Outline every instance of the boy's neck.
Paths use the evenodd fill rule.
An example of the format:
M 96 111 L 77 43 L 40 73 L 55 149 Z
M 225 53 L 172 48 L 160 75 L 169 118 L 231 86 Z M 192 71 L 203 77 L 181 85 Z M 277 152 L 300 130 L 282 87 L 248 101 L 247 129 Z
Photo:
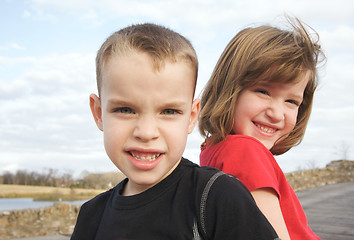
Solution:
M 169 172 L 153 185 L 145 185 L 141 184 L 141 185 L 136 184 L 132 184 L 132 183 L 128 178 L 128 182 L 126 183 L 122 192 L 122 196 L 131 196 L 139 194 L 153 187 L 169 176 L 177 167 L 181 161 L 182 160 L 182 156 L 178 162 L 171 168 Z

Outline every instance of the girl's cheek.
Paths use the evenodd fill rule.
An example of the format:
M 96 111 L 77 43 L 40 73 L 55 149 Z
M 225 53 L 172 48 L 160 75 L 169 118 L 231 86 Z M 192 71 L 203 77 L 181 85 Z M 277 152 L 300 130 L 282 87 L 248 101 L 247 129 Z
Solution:
M 293 114 L 295 115 L 290 116 L 288 119 L 287 123 L 289 131 L 290 134 L 291 130 L 292 132 L 295 127 L 296 126 L 297 114 Z

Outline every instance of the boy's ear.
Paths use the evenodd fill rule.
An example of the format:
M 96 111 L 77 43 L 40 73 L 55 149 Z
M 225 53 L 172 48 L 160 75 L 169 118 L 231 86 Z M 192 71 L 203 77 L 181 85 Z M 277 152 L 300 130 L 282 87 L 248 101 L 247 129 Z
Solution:
M 195 126 L 198 119 L 199 114 L 200 110 L 200 99 L 195 99 L 192 104 L 192 106 L 190 120 L 188 128 L 188 134 L 192 133 L 193 130 Z
M 95 94 L 91 94 L 90 97 L 90 105 L 91 111 L 97 126 L 101 131 L 103 131 L 102 114 L 101 102 L 99 97 Z

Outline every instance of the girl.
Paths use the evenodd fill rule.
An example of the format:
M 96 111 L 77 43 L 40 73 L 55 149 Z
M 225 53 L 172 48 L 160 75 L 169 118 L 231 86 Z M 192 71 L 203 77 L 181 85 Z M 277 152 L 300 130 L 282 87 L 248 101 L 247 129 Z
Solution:
M 311 112 L 313 95 L 317 85 L 317 72 L 316 67 L 323 53 L 318 42 L 318 35 L 315 34 L 317 41 L 312 38 L 302 23 L 297 19 L 288 19 L 292 28 L 290 31 L 268 26 L 263 26 L 245 29 L 238 33 L 230 42 L 222 54 L 202 95 L 201 102 L 201 112 L 199 122 L 199 130 L 206 139 L 200 155 L 200 164 L 217 168 L 240 179 L 252 194 L 258 206 L 277 232 L 281 239 L 319 239 L 308 226 L 305 214 L 295 194 L 273 156 L 283 154 L 295 145 L 301 143 Z

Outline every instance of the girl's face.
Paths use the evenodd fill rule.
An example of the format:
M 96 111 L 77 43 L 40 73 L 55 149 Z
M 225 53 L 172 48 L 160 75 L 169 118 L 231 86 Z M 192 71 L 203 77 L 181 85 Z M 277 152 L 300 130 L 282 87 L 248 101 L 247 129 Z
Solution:
M 278 140 L 287 137 L 294 128 L 295 127 L 299 108 L 303 100 L 304 91 L 311 75 L 311 71 L 308 71 L 299 77 L 297 83 L 293 84 L 272 83 L 264 84 L 258 84 L 249 88 L 244 89 L 240 94 L 236 103 L 234 117 L 233 132 L 237 134 L 250 136 L 255 138 L 262 142 L 265 147 L 270 150 Z

